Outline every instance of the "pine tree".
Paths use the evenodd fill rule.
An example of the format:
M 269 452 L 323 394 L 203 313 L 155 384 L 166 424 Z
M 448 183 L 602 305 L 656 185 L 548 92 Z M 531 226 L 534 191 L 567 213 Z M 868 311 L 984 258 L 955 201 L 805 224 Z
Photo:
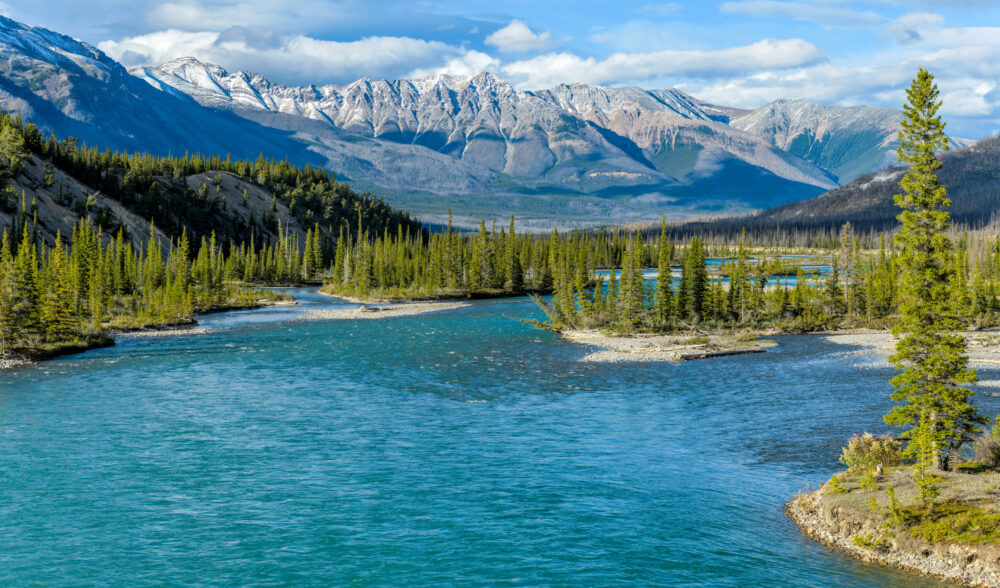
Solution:
M 7 230 L 4 228 L 0 240 L 0 353 L 5 352 L 16 344 L 19 332 L 13 312 L 14 298 L 14 264 L 11 252 Z
M 673 296 L 673 282 L 672 269 L 670 264 L 672 255 L 672 244 L 667 241 L 665 215 L 661 219 L 661 231 L 657 246 L 658 255 L 657 264 L 658 269 L 655 296 L 655 314 L 657 322 L 663 325 L 668 324 L 672 318 Z
M 520 292 L 524 290 L 524 274 L 517 248 L 517 239 L 515 233 L 515 225 L 514 216 L 511 214 L 508 236 L 507 234 L 506 263 L 507 278 L 506 289 L 515 292 Z
M 640 324 L 644 308 L 645 289 L 637 252 L 639 245 L 636 239 L 628 239 L 620 281 L 620 288 L 621 292 L 619 301 L 622 318 L 627 325 L 636 326 Z
M 49 251 L 45 282 L 46 286 L 42 296 L 41 313 L 42 321 L 46 335 L 51 341 L 59 341 L 68 339 L 75 335 L 77 322 L 73 314 L 74 303 L 69 283 L 68 266 L 60 235 L 57 233 L 55 246 Z
M 908 91 L 900 137 L 899 159 L 911 166 L 901 182 L 904 193 L 895 196 L 896 204 L 903 210 L 899 216 L 903 228 L 895 240 L 899 247 L 902 272 L 900 287 L 900 307 L 902 319 L 895 332 L 904 334 L 890 359 L 897 370 L 904 370 L 890 381 L 895 389 L 891 398 L 898 403 L 885 417 L 886 424 L 914 427 L 903 435 L 932 440 L 934 467 L 948 466 L 946 457 L 962 446 L 984 421 L 969 402 L 972 391 L 962 386 L 976 381 L 975 371 L 968 368 L 965 337 L 955 331 L 959 326 L 949 295 L 953 266 L 950 262 L 952 243 L 946 234 L 951 215 L 945 210 L 950 204 L 944 186 L 939 183 L 936 173 L 941 167 L 935 151 L 949 147 L 943 123 L 937 114 L 941 104 L 937 87 L 928 71 L 921 68 Z M 911 455 L 918 449 L 911 443 Z
M 708 300 L 710 283 L 707 272 L 706 262 L 702 239 L 694 236 L 691 241 L 686 261 L 683 269 L 685 286 L 685 296 L 686 310 L 688 315 L 697 319 L 702 319 L 708 307 Z

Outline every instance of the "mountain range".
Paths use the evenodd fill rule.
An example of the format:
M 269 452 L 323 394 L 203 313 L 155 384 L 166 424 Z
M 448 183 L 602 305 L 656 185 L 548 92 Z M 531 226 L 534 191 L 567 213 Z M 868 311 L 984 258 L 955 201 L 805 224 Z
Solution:
M 264 156 L 329 167 L 358 190 L 368 190 L 430 222 L 440 221 L 451 208 L 459 225 L 513 213 L 532 225 L 609 223 L 696 214 L 748 211 L 809 198 L 892 162 L 900 112 L 864 106 L 845 108 L 782 99 L 752 111 L 709 104 L 675 89 L 608 88 L 574 83 L 536 91 L 522 90 L 487 72 L 464 78 L 444 75 L 414 80 L 360 80 L 347 85 L 285 87 L 254 73 L 234 72 L 189 58 L 129 71 L 95 47 L 62 35 L 0 17 L 0 107 L 16 111 L 45 130 L 113 148 L 177 154 L 187 151 L 230 153 L 237 157 Z

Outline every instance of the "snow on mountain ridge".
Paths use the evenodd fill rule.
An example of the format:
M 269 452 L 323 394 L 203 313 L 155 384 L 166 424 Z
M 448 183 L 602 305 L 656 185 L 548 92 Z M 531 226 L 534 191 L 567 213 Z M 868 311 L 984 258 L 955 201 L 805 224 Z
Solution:
M 716 169 L 717 161 L 737 158 L 786 179 L 826 188 L 835 185 L 825 173 L 804 162 L 793 161 L 762 140 L 721 123 L 720 116 L 706 113 L 692 97 L 674 89 L 607 88 L 576 83 L 534 92 L 515 89 L 509 82 L 485 71 L 469 77 L 439 76 L 414 80 L 372 80 L 366 77 L 346 85 L 292 86 L 273 84 L 258 74 L 234 72 L 186 57 L 155 68 L 142 68 L 133 72 L 185 93 L 205 105 L 253 116 L 246 109 L 268 111 L 318 120 L 346 133 L 401 143 L 418 144 L 511 176 L 537 178 L 569 161 L 606 161 L 627 174 L 623 176 L 582 175 L 577 177 L 644 177 L 646 182 L 685 181 Z M 695 149 L 678 164 L 668 163 L 669 154 L 676 149 Z

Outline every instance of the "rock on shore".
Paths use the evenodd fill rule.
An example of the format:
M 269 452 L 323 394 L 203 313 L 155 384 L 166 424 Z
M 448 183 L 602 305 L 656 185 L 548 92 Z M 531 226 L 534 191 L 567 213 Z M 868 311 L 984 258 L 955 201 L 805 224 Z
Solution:
M 12 369 L 22 366 L 26 365 L 31 362 L 21 359 L 4 357 L 0 357 L 0 371 Z

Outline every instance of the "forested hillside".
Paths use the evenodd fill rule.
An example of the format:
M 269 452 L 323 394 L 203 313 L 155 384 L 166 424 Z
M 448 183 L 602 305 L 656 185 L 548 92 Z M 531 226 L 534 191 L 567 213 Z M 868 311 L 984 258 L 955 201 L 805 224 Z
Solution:
M 358 226 L 374 232 L 402 225 L 417 233 L 421 224 L 369 194 L 358 194 L 323 168 L 295 167 L 285 161 L 268 160 L 262 156 L 253 161 L 233 160 L 228 157 L 193 155 L 158 157 L 143 153 L 127 153 L 86 146 L 71 138 L 44 137 L 35 126 L 4 114 L 0 119 L 0 173 L 5 181 L 0 196 L 0 227 L 17 236 L 24 221 L 29 220 L 35 238 L 52 244 L 58 231 L 67 236 L 80 218 L 88 218 L 109 237 L 121 230 L 126 240 L 138 247 L 148 241 L 151 220 L 159 229 L 158 237 L 178 237 L 185 229 L 193 244 L 213 234 L 223 244 L 246 242 L 258 246 L 277 241 L 280 228 L 304 244 L 307 231 L 317 232 L 324 247 L 331 246 L 329 236 L 337 234 L 343 224 L 349 231 Z

